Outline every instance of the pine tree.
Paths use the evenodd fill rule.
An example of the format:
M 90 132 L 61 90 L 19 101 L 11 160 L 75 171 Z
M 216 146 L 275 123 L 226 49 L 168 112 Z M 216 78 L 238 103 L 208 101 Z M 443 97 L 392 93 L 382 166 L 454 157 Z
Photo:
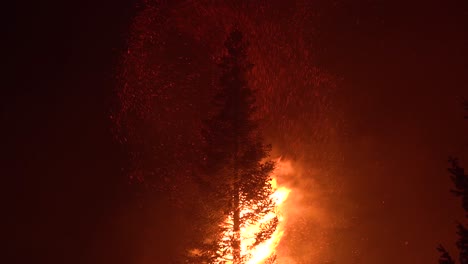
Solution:
M 458 224 L 457 227 L 458 231 L 457 233 L 459 237 L 458 241 L 456 243 L 457 247 L 459 250 L 459 260 L 461 264 L 468 264 L 468 229 L 463 226 L 462 224 Z
M 450 191 L 457 196 L 462 197 L 462 205 L 465 211 L 465 215 L 468 219 L 468 175 L 465 174 L 464 169 L 460 167 L 457 159 L 452 158 L 449 160 L 452 166 L 448 170 L 451 175 L 451 179 L 455 185 L 455 189 Z M 457 230 L 458 239 L 456 244 L 459 251 L 459 260 L 460 264 L 468 264 L 468 230 L 460 222 L 457 226 L 458 232 Z M 440 245 L 437 250 L 442 253 L 439 259 L 439 263 L 444 264 L 450 264 L 455 263 L 450 256 L 450 254 Z
M 241 255 L 241 240 L 240 233 L 241 227 L 256 221 L 273 210 L 273 203 L 270 197 L 272 190 L 270 183 L 270 175 L 274 168 L 274 163 L 270 161 L 265 161 L 269 154 L 271 147 L 264 144 L 259 129 L 259 121 L 254 119 L 255 107 L 254 93 L 248 84 L 247 75 L 253 66 L 247 59 L 247 44 L 243 39 L 242 33 L 238 30 L 234 30 L 229 35 L 225 43 L 226 52 L 220 63 L 221 74 L 219 84 L 219 90 L 214 100 L 216 112 L 206 123 L 204 138 L 206 146 L 205 155 L 204 176 L 199 178 L 199 184 L 206 194 L 213 202 L 211 210 L 224 212 L 224 219 L 228 218 L 232 220 L 230 225 L 224 225 L 218 232 L 218 237 L 212 241 L 216 241 L 210 249 L 200 254 L 208 255 L 208 263 L 217 263 L 213 256 L 220 261 L 228 256 L 233 263 L 243 263 L 249 257 Z M 255 244 L 257 245 L 270 238 L 276 227 L 279 220 L 275 218 L 264 225 L 259 233 L 255 235 Z M 229 240 L 220 240 L 223 234 L 230 234 Z M 247 212 L 244 208 L 253 209 Z
M 454 260 L 451 257 L 447 250 L 441 245 L 438 245 L 440 246 L 436 249 L 441 253 L 441 257 L 439 259 L 439 264 L 455 264 Z
M 465 215 L 468 219 L 468 177 L 465 173 L 464 168 L 460 167 L 459 164 L 458 160 L 454 158 L 448 159 L 451 164 L 451 168 L 448 169 L 451 175 L 451 179 L 455 186 L 455 189 L 451 190 L 452 193 L 458 197 L 462 197 L 462 207 L 464 208 L 466 215 Z
M 462 198 L 462 206 L 465 211 L 465 217 L 468 218 L 468 175 L 465 174 L 464 168 L 460 167 L 458 160 L 454 158 L 450 158 L 451 168 L 448 169 L 451 175 L 451 179 L 455 186 L 455 189 L 451 190 L 453 194 Z M 468 229 L 465 228 L 463 224 L 459 223 L 457 226 L 458 232 L 457 230 L 458 239 L 456 243 L 457 247 L 459 251 L 459 260 L 460 264 L 468 264 Z M 444 252 L 440 251 L 443 253 L 439 261 L 440 263 L 445 256 L 449 256 L 448 252 Z
M 465 211 L 465 216 L 468 220 L 468 176 L 465 172 L 464 168 L 460 166 L 458 160 L 454 158 L 450 158 L 449 161 L 452 167 L 447 170 L 451 173 L 450 177 L 455 187 L 451 192 L 457 197 L 461 197 L 462 201 L 462 206 Z M 456 245 L 459 251 L 459 260 L 460 264 L 468 264 L 468 230 L 463 224 L 459 223 L 457 226 L 458 232 L 457 230 L 458 239 Z M 438 248 L 439 252 L 441 252 L 441 256 L 439 259 L 439 264 L 453 264 L 455 263 L 450 256 L 450 254 L 440 245 Z M 464 102 L 464 108 L 468 113 L 468 102 Z M 468 115 L 464 117 L 468 119 Z

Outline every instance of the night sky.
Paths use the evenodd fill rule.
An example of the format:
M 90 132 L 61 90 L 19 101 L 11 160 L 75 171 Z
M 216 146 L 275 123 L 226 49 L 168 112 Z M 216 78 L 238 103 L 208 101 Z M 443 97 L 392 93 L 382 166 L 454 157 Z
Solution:
M 216 69 L 215 63 L 229 29 L 236 25 L 244 32 L 250 44 L 249 55 L 255 66 L 249 80 L 257 92 L 258 112 L 267 143 L 273 144 L 273 157 L 281 156 L 295 167 L 296 175 L 283 181 L 296 191 L 295 208 L 290 213 L 292 223 L 279 248 L 280 263 L 437 263 L 437 244 L 442 243 L 455 254 L 455 221 L 464 219 L 461 204 L 450 192 L 451 184 L 447 171 L 449 155 L 459 157 L 462 165 L 468 165 L 468 124 L 464 118 L 462 101 L 468 97 L 468 3 L 464 1 L 398 3 L 394 1 L 154 1 L 106 1 L 73 3 L 18 3 L 7 18 L 6 78 L 1 108 L 3 148 L 4 225 L 7 232 L 7 257 L 14 263 L 169 263 L 183 252 L 183 241 L 192 235 L 185 226 L 192 220 L 180 193 L 191 192 L 190 176 L 200 157 L 200 133 L 202 120 L 209 114 Z

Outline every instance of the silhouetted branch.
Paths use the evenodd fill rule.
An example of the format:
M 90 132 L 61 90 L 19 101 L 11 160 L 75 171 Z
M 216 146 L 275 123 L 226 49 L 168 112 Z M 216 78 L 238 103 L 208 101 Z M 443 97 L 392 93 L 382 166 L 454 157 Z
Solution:
M 436 249 L 441 253 L 441 255 L 439 259 L 439 264 L 455 264 L 454 260 L 451 257 L 447 250 L 441 245 L 438 245 L 440 246 Z
M 460 222 L 457 226 L 458 231 L 457 232 L 459 238 L 456 244 L 458 249 L 460 253 L 459 258 L 459 262 L 462 264 L 468 264 L 468 229 L 463 226 Z

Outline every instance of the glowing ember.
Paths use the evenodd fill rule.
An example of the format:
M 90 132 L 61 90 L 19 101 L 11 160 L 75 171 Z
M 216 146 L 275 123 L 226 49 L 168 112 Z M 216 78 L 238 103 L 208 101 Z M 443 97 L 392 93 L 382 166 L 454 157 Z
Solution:
M 274 211 L 270 212 L 257 221 L 248 221 L 245 225 L 241 226 L 240 232 L 241 250 L 241 257 L 245 264 L 259 264 L 265 261 L 274 259 L 277 247 L 284 233 L 283 218 L 281 214 L 281 206 L 288 197 L 291 190 L 283 186 L 278 186 L 276 175 L 277 170 L 276 169 L 270 182 L 273 192 L 270 196 L 274 205 Z M 264 226 L 276 221 L 277 221 L 276 227 L 270 238 L 256 245 L 257 238 L 257 234 L 259 234 Z M 223 238 L 221 239 L 221 243 L 228 246 L 231 240 L 234 235 L 231 226 L 232 228 L 233 222 L 231 216 L 226 219 L 222 226 L 226 230 L 223 234 Z M 228 253 L 224 255 L 222 259 L 219 259 L 217 263 L 227 263 L 232 264 L 234 258 L 232 254 L 232 248 Z M 256 208 L 261 206 L 261 202 L 257 205 L 254 204 L 241 209 L 241 216 L 254 212 Z

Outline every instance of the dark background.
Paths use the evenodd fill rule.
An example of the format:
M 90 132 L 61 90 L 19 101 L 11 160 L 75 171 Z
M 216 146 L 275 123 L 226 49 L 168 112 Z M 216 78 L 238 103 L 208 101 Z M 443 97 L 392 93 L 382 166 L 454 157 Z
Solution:
M 131 225 L 123 224 L 126 220 L 121 220 L 122 210 L 130 208 L 133 197 L 128 186 L 124 170 L 126 158 L 125 152 L 113 138 L 111 132 L 110 110 L 114 103 L 115 83 L 115 70 L 121 50 L 125 47 L 128 28 L 136 8 L 134 1 L 25 1 L 3 11 L 8 14 L 6 21 L 8 37 L 4 39 L 8 46 L 4 51 L 7 61 L 7 82 L 3 85 L 2 110 L 3 167 L 7 169 L 2 178 L 6 180 L 2 183 L 5 205 L 2 215 L 6 222 L 5 229 L 8 237 L 3 240 L 8 244 L 6 251 L 12 263 L 130 263 L 132 252 Z
M 11 263 L 130 263 L 142 241 L 138 239 L 142 229 L 137 200 L 126 178 L 125 168 L 128 161 L 126 151 L 112 136 L 109 115 L 115 99 L 115 73 L 120 53 L 125 47 L 131 20 L 138 10 L 133 1 L 93 1 L 30 3 L 23 2 L 5 10 L 7 28 L 4 53 L 7 68 L 1 106 L 3 154 L 3 216 L 7 233 L 7 256 L 16 259 Z M 354 245 L 336 251 L 359 251 L 359 263 L 423 263 L 432 259 L 436 263 L 435 240 L 450 244 L 454 239 L 454 219 L 461 219 L 462 211 L 459 202 L 450 196 L 446 160 L 449 155 L 467 157 L 466 123 L 460 101 L 468 96 L 468 5 L 466 1 L 451 1 L 400 3 L 389 1 L 329 2 L 316 4 L 321 17 L 319 21 L 320 67 L 340 77 L 344 93 L 337 99 L 345 110 L 350 140 L 343 146 L 349 171 L 346 180 L 349 196 L 360 206 L 355 212 L 359 224 L 340 235 L 344 245 Z

